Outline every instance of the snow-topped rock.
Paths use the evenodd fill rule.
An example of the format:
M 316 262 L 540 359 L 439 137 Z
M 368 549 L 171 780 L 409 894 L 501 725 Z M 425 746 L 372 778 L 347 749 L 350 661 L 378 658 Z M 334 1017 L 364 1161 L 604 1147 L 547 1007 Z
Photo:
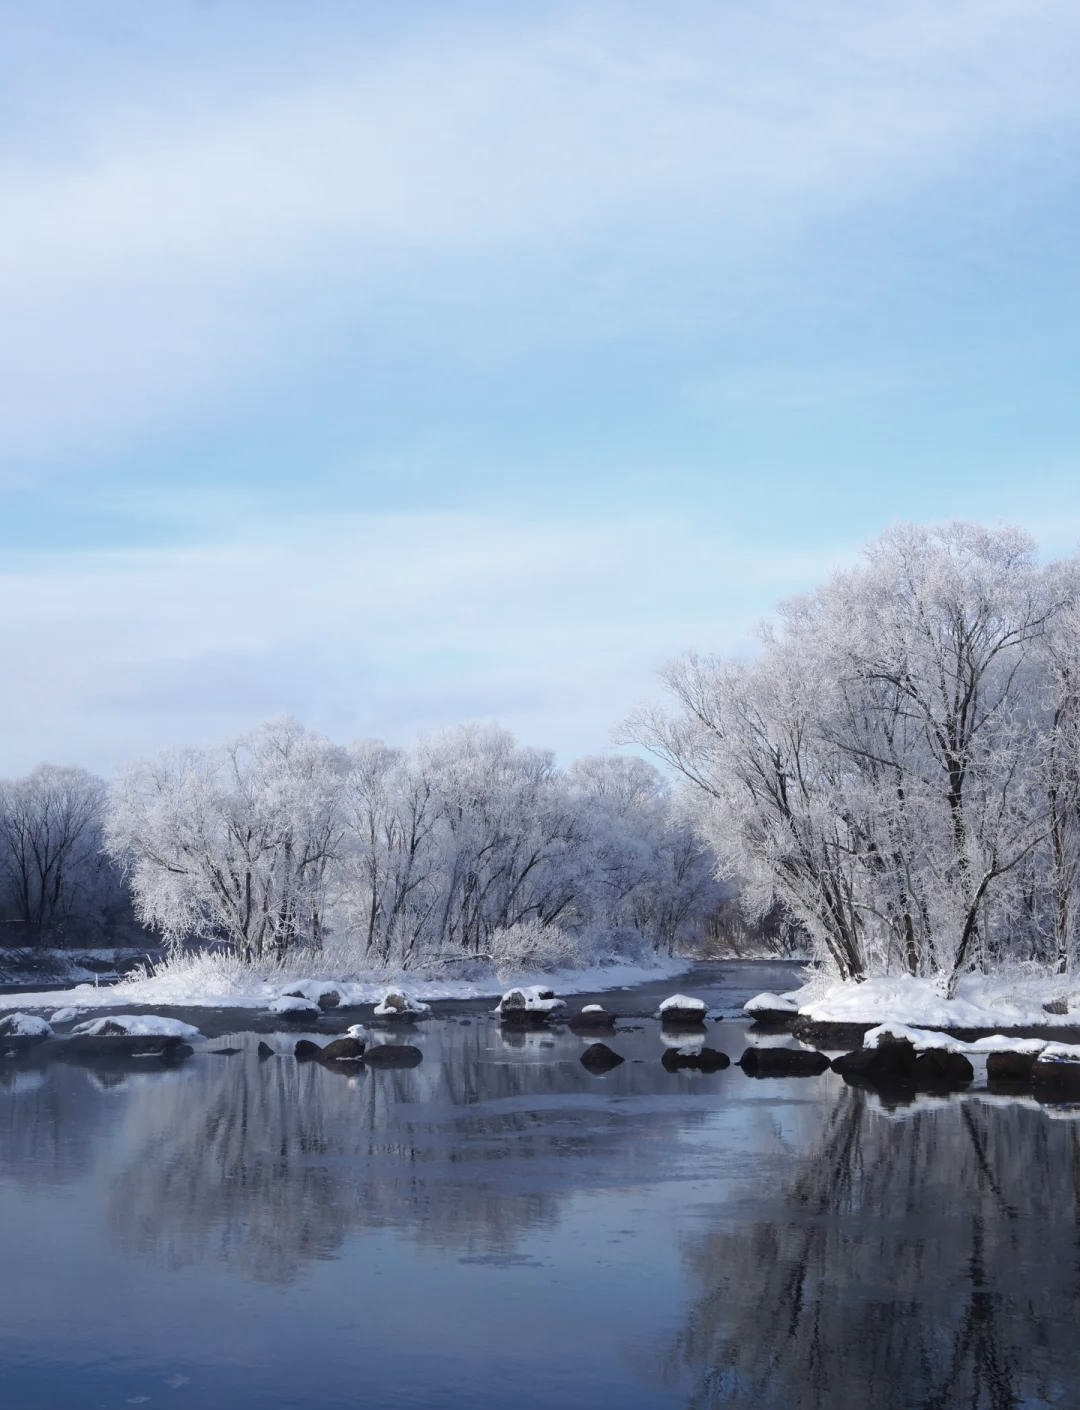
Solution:
M 281 995 L 271 1001 L 268 1005 L 269 1012 L 276 1015 L 293 1019 L 317 1018 L 322 1011 L 316 1001 L 298 995 Z
M 305 980 L 284 991 L 280 997 L 302 998 L 314 1003 L 323 1011 L 338 1007 L 342 1000 L 341 988 L 338 984 L 327 981 Z
M 550 988 L 542 986 L 518 986 L 507 991 L 501 996 L 496 1012 L 504 1018 L 528 1015 L 548 1017 L 565 1009 L 565 1002 L 557 997 Z
M 51 1016 L 50 1021 L 53 1025 L 67 1023 L 76 1019 L 84 1010 L 72 1007 L 67 1007 L 56 1010 Z
M 366 1042 L 370 1039 L 370 1035 L 366 1027 L 361 1024 L 353 1024 L 346 1031 L 346 1036 L 362 1042 Z
M 744 1012 L 753 1020 L 760 1023 L 777 1023 L 792 1020 L 797 1016 L 799 1007 L 795 994 L 778 994 L 766 991 L 751 998 L 744 1006 Z
M 380 1003 L 375 1006 L 374 1015 L 380 1018 L 414 1018 L 428 1014 L 430 1010 L 430 1005 L 412 998 L 402 991 L 391 989 L 385 993 Z
M 0 1016 L 0 1037 L 46 1038 L 52 1035 L 52 1028 L 46 1020 L 36 1015 L 16 1012 Z
M 672 1025 L 700 1025 L 706 1022 L 707 1006 L 702 1000 L 681 994 L 676 994 L 664 1000 L 659 1006 L 658 1015 L 662 1022 Z
M 188 1040 L 202 1037 L 201 1032 L 195 1027 L 179 1020 L 159 1015 L 110 1015 L 78 1024 L 72 1031 L 72 1036 L 85 1037 L 158 1037 Z

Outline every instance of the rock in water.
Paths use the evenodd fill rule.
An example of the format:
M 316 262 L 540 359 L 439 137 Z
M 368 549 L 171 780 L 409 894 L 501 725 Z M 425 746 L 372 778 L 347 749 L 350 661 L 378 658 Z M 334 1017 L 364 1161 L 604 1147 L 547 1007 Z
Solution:
M 1031 1084 L 1037 1053 L 1013 1050 L 991 1051 L 987 1058 L 987 1075 L 988 1081 Z
M 934 1091 L 951 1090 L 966 1086 L 973 1080 L 974 1072 L 970 1061 L 961 1053 L 939 1048 L 934 1048 L 919 1054 L 914 1065 L 916 1086 L 920 1089 Z
M 361 1059 L 364 1055 L 366 1045 L 363 1041 L 350 1037 L 343 1037 L 329 1043 L 319 1050 L 319 1059 L 324 1062 L 343 1061 L 355 1061 Z
M 412 1068 L 423 1062 L 423 1053 L 413 1045 L 381 1044 L 365 1049 L 364 1060 L 367 1065 L 380 1068 Z
M 303 1061 L 314 1059 L 320 1057 L 322 1052 L 320 1045 L 310 1040 L 300 1040 L 295 1044 L 294 1054 L 297 1059 Z
M 830 1067 L 829 1059 L 823 1053 L 809 1050 L 780 1047 L 750 1047 L 743 1053 L 739 1064 L 747 1075 L 757 1078 L 814 1076 L 822 1073 Z
M 612 1070 L 623 1063 L 625 1059 L 603 1042 L 597 1042 L 589 1045 L 581 1055 L 580 1061 L 589 1072 L 595 1075 L 602 1075 Z
M 835 1058 L 831 1066 L 849 1082 L 877 1087 L 914 1087 L 916 1083 L 916 1052 L 910 1040 L 881 1040 L 877 1047 L 864 1047 Z
M 265 1059 L 275 1055 L 275 1050 L 264 1041 L 260 1041 L 257 1048 L 257 1054 L 260 1059 Z
M 615 1024 L 615 1015 L 605 1010 L 600 1005 L 588 1005 L 569 1018 L 568 1023 L 571 1030 L 576 1033 L 603 1032 L 610 1032 L 614 1030 Z
M 692 1070 L 706 1072 L 713 1072 L 725 1069 L 730 1065 L 730 1059 L 726 1054 L 708 1047 L 689 1046 L 682 1048 L 668 1048 L 663 1054 L 661 1060 L 663 1067 L 668 1071 Z

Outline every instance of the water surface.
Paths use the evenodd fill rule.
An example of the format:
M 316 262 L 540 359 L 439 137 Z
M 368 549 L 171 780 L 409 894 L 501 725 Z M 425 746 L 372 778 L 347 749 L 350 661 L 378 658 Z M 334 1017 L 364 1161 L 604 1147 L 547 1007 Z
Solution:
M 754 1082 L 736 1068 L 709 1076 L 665 1072 L 658 1025 L 635 1019 L 611 1041 L 629 1061 L 603 1079 L 590 1076 L 577 1061 L 585 1042 L 567 1033 L 506 1035 L 476 1012 L 436 1019 L 418 1030 L 422 1067 L 343 1075 L 281 1056 L 259 1062 L 250 1032 L 227 1039 L 245 1051 L 229 1058 L 200 1053 L 179 1071 L 0 1066 L 0 1399 L 6 1410 L 133 1405 L 273 1410 L 328 1407 L 673 1407 L 841 1410 L 845 1407 L 1072 1406 L 1080 1402 L 1080 1127 L 1029 1102 L 1001 1102 L 979 1093 L 892 1110 L 835 1078 Z M 778 976 L 740 964 L 693 987 L 725 1011 Z M 730 1018 L 714 1026 L 710 1041 L 739 1057 L 747 1029 Z

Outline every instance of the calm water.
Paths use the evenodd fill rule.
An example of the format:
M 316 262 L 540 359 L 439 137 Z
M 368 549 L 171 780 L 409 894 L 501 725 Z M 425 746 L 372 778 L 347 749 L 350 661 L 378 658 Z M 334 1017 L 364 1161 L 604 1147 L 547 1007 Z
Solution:
M 258 1062 L 250 1033 L 230 1039 L 247 1050 L 232 1058 L 198 1055 L 180 1070 L 111 1074 L 60 1065 L 41 1072 L 0 1067 L 0 1405 L 9 1410 L 128 1406 L 202 1408 L 439 1407 L 753 1407 L 757 1410 L 1058 1406 L 1080 1404 L 1080 1126 L 1031 1105 L 970 1095 L 891 1111 L 835 1078 L 753 1082 L 736 1069 L 709 1076 L 665 1073 L 656 1025 L 620 1032 L 612 1044 L 631 1061 L 605 1078 L 590 1077 L 576 1060 L 584 1042 L 570 1035 L 505 1037 L 478 1016 L 433 1021 L 419 1031 L 423 1066 L 347 1077 L 283 1057 Z M 733 966 L 710 995 L 728 1009 L 763 977 Z M 746 1029 L 726 1020 L 710 1040 L 738 1057 Z

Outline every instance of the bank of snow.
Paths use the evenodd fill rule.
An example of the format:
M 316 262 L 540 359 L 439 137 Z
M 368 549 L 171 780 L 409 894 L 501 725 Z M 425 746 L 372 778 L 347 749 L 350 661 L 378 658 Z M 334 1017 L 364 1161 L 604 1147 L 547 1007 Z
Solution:
M 0 995 L 0 1011 L 75 1006 L 81 1010 L 132 1005 L 159 1008 L 222 1008 L 267 1009 L 287 991 L 311 985 L 331 986 L 340 994 L 342 1007 L 381 1003 L 390 989 L 403 987 L 424 1000 L 497 999 L 509 985 L 493 973 L 465 979 L 444 976 L 428 978 L 419 973 L 393 971 L 343 978 L 318 972 L 309 956 L 304 967 L 247 967 L 229 956 L 203 954 L 180 957 L 153 970 L 107 987 L 84 984 L 66 990 Z M 691 966 L 684 960 L 659 957 L 650 962 L 615 962 L 546 973 L 526 972 L 513 977 L 516 987 L 538 985 L 568 994 L 608 991 L 684 974 Z
M 1080 994 L 1075 977 L 1050 975 L 1034 969 L 997 975 L 968 975 L 961 979 L 955 999 L 945 997 L 943 981 L 902 975 L 872 977 L 861 983 L 836 983 L 816 990 L 813 984 L 791 995 L 800 1016 L 821 1023 L 862 1024 L 900 1024 L 919 1029 L 992 1029 L 1080 1025 Z M 1051 1002 L 1059 1011 L 1050 1014 L 1045 1008 Z

